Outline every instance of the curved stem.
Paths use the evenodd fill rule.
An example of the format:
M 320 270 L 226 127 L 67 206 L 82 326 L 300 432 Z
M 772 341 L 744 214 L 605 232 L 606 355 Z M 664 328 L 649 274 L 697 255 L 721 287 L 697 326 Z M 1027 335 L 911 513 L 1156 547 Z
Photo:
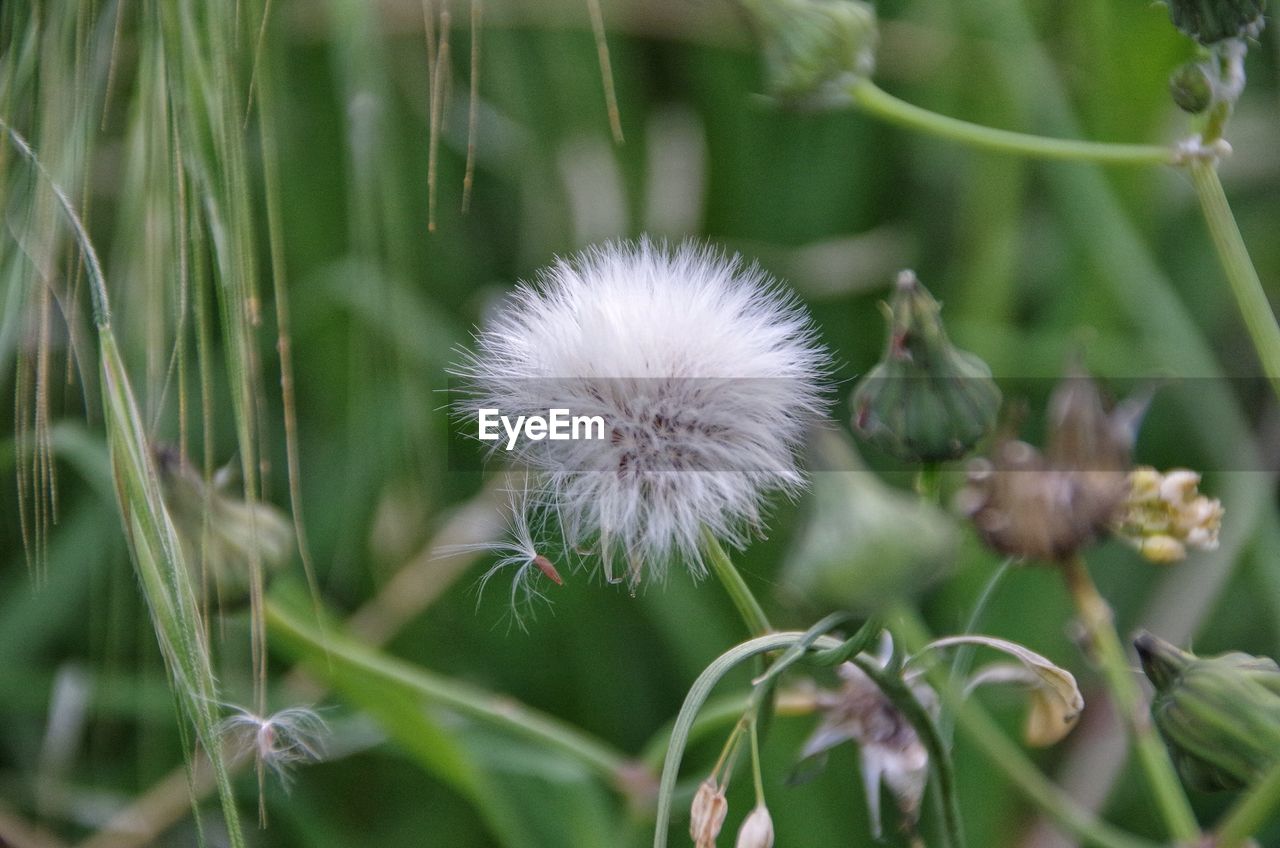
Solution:
M 1217 831 L 1217 837 L 1213 845 L 1217 848 L 1241 848 L 1252 834 L 1256 833 L 1268 820 L 1280 804 L 1280 762 L 1276 762 L 1236 803 L 1227 813 Z
M 951 754 L 934 720 L 899 674 L 890 674 L 874 660 L 860 654 L 852 660 L 875 684 L 883 694 L 914 728 L 920 741 L 928 752 L 930 771 L 936 781 L 942 811 L 944 843 L 949 848 L 964 848 L 965 840 Z
M 866 78 L 852 84 L 849 94 L 854 104 L 865 112 L 894 124 L 978 148 L 1009 154 L 1042 159 L 1091 162 L 1126 165 L 1154 165 L 1175 163 L 1175 153 L 1172 148 L 1158 145 L 1118 144 L 1052 138 L 992 128 L 942 115 L 906 102 L 886 92 Z
M 294 653 L 315 660 L 314 669 L 322 676 L 332 676 L 335 669 L 355 669 L 395 683 L 427 700 L 556 750 L 583 764 L 621 790 L 627 791 L 638 763 L 580 730 L 521 704 L 508 697 L 495 695 L 464 683 L 447 678 L 378 653 L 337 633 L 335 628 L 326 627 L 323 632 L 307 626 L 275 600 L 267 599 L 264 610 L 267 625 L 280 644 L 288 645 Z
M 1280 398 L 1280 329 L 1256 270 L 1253 265 L 1227 200 L 1215 166 L 1211 161 L 1198 160 L 1191 163 L 1189 168 L 1204 217 L 1227 279 L 1267 378 L 1276 394 Z
M 1104 848 L 1157 848 L 1154 844 L 1119 830 L 1099 819 L 1069 796 L 1042 774 L 1019 747 L 1008 738 L 990 716 L 976 703 L 966 700 L 959 689 L 951 684 L 945 667 L 937 666 L 929 672 L 930 682 L 954 716 L 957 725 L 969 740 L 1021 793 L 1082 843 Z M 916 611 L 901 604 L 893 613 L 893 631 L 911 652 L 917 652 L 931 641 L 931 635 Z
M 745 582 L 721 544 L 710 531 L 703 530 L 703 550 L 706 555 L 712 570 L 727 592 L 752 635 L 759 636 L 772 632 L 773 629 L 763 609 Z
M 1063 563 L 1063 572 L 1079 617 L 1122 720 L 1130 731 L 1136 753 L 1157 806 L 1172 837 L 1181 841 L 1196 840 L 1200 835 L 1199 826 L 1165 747 L 1154 731 L 1148 715 L 1146 702 L 1138 686 L 1114 625 L 1113 614 L 1105 599 L 1099 594 L 1082 558 L 1075 556 Z

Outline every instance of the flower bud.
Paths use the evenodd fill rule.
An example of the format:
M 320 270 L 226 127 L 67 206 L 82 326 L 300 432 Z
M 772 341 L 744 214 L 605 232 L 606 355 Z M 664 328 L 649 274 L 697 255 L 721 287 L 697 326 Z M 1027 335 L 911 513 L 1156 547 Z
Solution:
M 853 426 L 863 437 L 902 460 L 917 462 L 936 462 L 961 458 L 994 429 L 1002 398 L 986 363 L 974 355 L 958 349 L 948 339 L 940 317 L 940 306 L 910 270 L 900 273 L 887 313 L 889 337 L 884 357 L 859 383 L 852 398 Z
M 727 803 L 724 787 L 718 783 L 714 777 L 709 777 L 699 785 L 691 806 L 690 835 L 695 844 L 695 848 L 713 848 L 727 814 Z
M 1190 114 L 1198 114 L 1208 109 L 1213 100 L 1213 85 L 1203 64 L 1192 60 L 1180 66 L 1170 78 L 1169 83 L 1172 98 L 1179 107 Z
M 1167 0 L 1171 20 L 1178 29 L 1202 45 L 1210 45 L 1230 38 L 1256 38 L 1261 32 L 1265 24 L 1263 13 L 1266 0 Z
M 807 502 L 809 515 L 788 556 L 784 577 L 785 585 L 803 597 L 847 609 L 872 613 L 895 601 L 914 597 L 945 575 L 955 561 L 960 537 L 958 524 L 945 510 L 883 483 L 878 476 L 863 467 L 848 434 L 830 431 L 817 433 L 811 445 L 812 493 Z
M 1156 690 L 1151 709 L 1154 720 L 1185 783 L 1203 791 L 1241 789 L 1256 780 L 1280 758 L 1280 668 L 1273 659 L 1234 652 L 1214 657 L 1197 657 L 1147 633 L 1140 633 L 1134 643 L 1147 676 Z
M 774 830 L 770 814 L 763 803 L 759 803 L 743 822 L 739 830 L 735 844 L 735 848 L 772 848 L 774 841 Z
M 848 98 L 844 90 L 856 80 L 871 75 L 878 32 L 874 8 L 861 0 L 741 0 L 762 43 L 771 92 L 780 98 L 837 101 Z

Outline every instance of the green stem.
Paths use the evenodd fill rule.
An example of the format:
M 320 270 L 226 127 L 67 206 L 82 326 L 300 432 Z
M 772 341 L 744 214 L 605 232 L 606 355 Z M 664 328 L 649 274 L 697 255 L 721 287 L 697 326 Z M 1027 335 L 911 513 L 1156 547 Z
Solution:
M 1264 289 L 1247 251 L 1224 192 L 1214 163 L 1197 159 L 1189 167 L 1195 189 L 1213 242 L 1229 284 L 1267 378 L 1276 394 L 1280 398 L 1280 330 Z
M 1141 165 L 1174 164 L 1176 154 L 1171 148 L 1157 145 L 1119 144 L 1052 138 L 992 128 L 941 115 L 906 102 L 889 94 L 865 78 L 852 84 L 849 93 L 854 104 L 867 113 L 897 125 L 978 148 L 1004 153 L 1042 159 L 1095 162 L 1108 164 Z
M 765 806 L 764 792 L 759 744 L 758 719 L 758 712 L 753 711 L 749 719 L 748 729 L 750 742 L 751 763 L 756 805 L 760 807 Z
M 1063 563 L 1063 572 L 1079 617 L 1122 720 L 1130 731 L 1138 758 L 1157 806 L 1172 838 L 1192 842 L 1200 837 L 1199 826 L 1165 747 L 1156 734 L 1149 719 L 1146 702 L 1133 675 L 1129 661 L 1116 630 L 1111 609 L 1097 590 L 1082 558 L 1076 556 Z
M 936 783 L 941 804 L 945 845 L 949 848 L 964 848 L 965 842 L 958 794 L 956 788 L 953 763 L 950 750 L 944 741 L 933 718 L 917 699 L 900 674 L 883 669 L 875 660 L 859 654 L 852 660 L 874 683 L 911 725 L 929 754 L 930 769 Z
M 969 740 L 1013 785 L 1064 829 L 1084 843 L 1102 848 L 1156 848 L 1153 844 L 1119 830 L 1099 819 L 1047 779 L 980 706 L 965 699 L 960 690 L 951 684 L 944 666 L 930 670 L 930 681 L 954 716 L 958 726 Z M 903 604 L 895 609 L 893 615 L 895 633 L 914 655 L 931 641 L 931 635 L 917 613 Z
M 926 463 L 917 472 L 915 483 L 915 488 L 921 500 L 930 505 L 940 505 L 942 493 L 941 484 L 941 470 L 938 463 Z
M 1217 848 L 1239 848 L 1267 822 L 1280 804 L 1280 762 L 1276 762 L 1236 803 L 1227 813 L 1217 831 L 1217 837 L 1213 844 Z
M 326 626 L 322 632 L 304 624 L 276 600 L 267 599 L 264 610 L 267 625 L 272 635 L 295 653 L 317 658 L 314 668 L 330 676 L 345 667 L 390 681 L 421 696 L 425 700 L 448 708 L 562 753 L 581 763 L 622 791 L 628 792 L 634 785 L 638 764 L 623 754 L 574 727 L 520 704 L 509 697 L 499 696 L 383 655 L 340 635 L 337 628 Z
M 730 597 L 753 637 L 771 633 L 773 629 L 763 609 L 745 582 L 721 544 L 710 531 L 703 530 L 703 550 L 710 564 L 712 570 Z

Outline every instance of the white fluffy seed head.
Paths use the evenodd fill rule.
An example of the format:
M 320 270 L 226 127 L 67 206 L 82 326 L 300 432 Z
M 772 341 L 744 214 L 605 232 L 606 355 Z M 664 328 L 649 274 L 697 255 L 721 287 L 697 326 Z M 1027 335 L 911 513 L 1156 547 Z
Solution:
M 512 457 L 541 475 L 544 503 L 556 510 L 569 545 L 598 549 L 611 581 L 613 558 L 622 554 L 634 586 L 643 570 L 660 576 L 670 558 L 680 557 L 701 574 L 700 535 L 704 528 L 721 539 L 741 547 L 750 531 L 759 529 L 764 498 L 771 490 L 795 491 L 804 481 L 795 459 L 807 426 L 826 409 L 821 388 L 828 370 L 827 354 L 815 341 L 811 323 L 796 301 L 758 268 L 689 242 L 674 248 L 645 241 L 603 245 L 552 265 L 531 284 L 522 284 L 476 340 L 476 348 L 455 372 L 468 386 L 462 414 L 474 421 L 479 408 L 496 408 L 503 416 L 546 415 L 550 409 L 568 409 L 571 416 L 601 416 L 603 439 L 518 440 Z

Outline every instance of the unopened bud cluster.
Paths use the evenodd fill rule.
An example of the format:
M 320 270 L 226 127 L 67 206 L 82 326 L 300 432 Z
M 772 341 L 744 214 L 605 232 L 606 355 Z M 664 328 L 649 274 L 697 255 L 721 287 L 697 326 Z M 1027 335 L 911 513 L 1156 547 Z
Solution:
M 1217 547 L 1223 511 L 1220 501 L 1206 497 L 1199 492 L 1200 474 L 1180 468 L 1163 474 L 1152 467 L 1143 466 L 1135 469 L 1130 476 L 1130 493 L 1114 526 L 1117 535 L 1132 544 L 1150 561 L 1160 563 L 1176 562 L 1185 558 L 1189 550 L 1211 550 Z

